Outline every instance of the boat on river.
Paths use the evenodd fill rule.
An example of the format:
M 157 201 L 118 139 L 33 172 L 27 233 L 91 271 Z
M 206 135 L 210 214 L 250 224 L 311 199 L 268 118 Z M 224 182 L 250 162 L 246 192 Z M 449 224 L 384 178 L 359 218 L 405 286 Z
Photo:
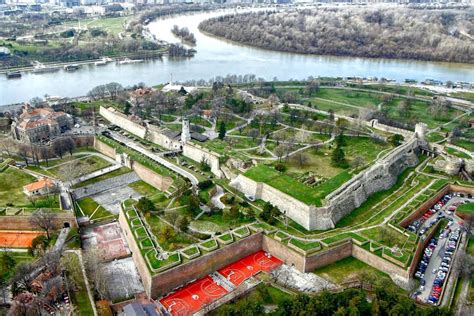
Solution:
M 120 61 L 118 61 L 119 66 L 120 65 L 129 64 L 141 63 L 145 61 L 141 59 L 135 59 L 135 60 L 127 58 L 124 59 Z
M 72 64 L 64 66 L 64 70 L 70 72 L 78 70 L 81 67 L 77 64 Z
M 21 78 L 22 76 L 20 71 L 9 71 L 11 72 L 7 72 L 6 75 L 7 79 L 14 79 Z
M 95 66 L 104 66 L 108 64 L 108 63 L 114 61 L 110 58 L 108 57 L 104 57 L 100 60 L 95 62 Z
M 44 64 L 37 62 L 34 66 L 32 72 L 36 74 L 45 73 L 49 73 L 59 71 L 60 68 L 56 66 L 45 66 Z

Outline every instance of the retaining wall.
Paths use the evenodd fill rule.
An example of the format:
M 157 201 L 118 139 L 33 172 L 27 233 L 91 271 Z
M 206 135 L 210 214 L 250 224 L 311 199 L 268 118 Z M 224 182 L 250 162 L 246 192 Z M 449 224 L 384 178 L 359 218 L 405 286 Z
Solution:
M 142 138 L 145 138 L 147 129 L 143 126 L 133 120 L 131 117 L 124 114 L 111 107 L 105 108 L 101 106 L 99 112 L 100 115 L 110 122 L 129 132 Z
M 319 252 L 313 255 L 309 255 L 306 259 L 304 272 L 311 272 L 318 268 L 322 267 L 343 259 L 352 255 L 353 247 L 353 243 L 350 241 L 345 242 L 330 248 L 324 251 Z
M 122 229 L 124 236 L 129 247 L 131 251 L 133 260 L 140 276 L 146 293 L 149 297 L 151 293 L 150 291 L 152 282 L 152 275 L 149 269 L 144 257 L 142 256 L 138 245 L 129 226 L 125 215 L 122 209 L 121 211 L 120 209 L 118 221 Z
M 12 216 L 7 215 L 3 216 L 0 216 L 0 230 L 38 230 L 38 227 L 31 223 L 31 216 L 27 215 L 18 215 Z M 73 213 L 59 213 L 54 220 L 55 225 L 57 229 L 62 228 L 65 223 L 69 223 L 71 227 L 78 227 L 76 220 L 76 218 Z
M 116 159 L 116 150 L 112 147 L 104 143 L 95 137 L 94 140 L 94 148 L 99 152 L 113 159 Z
M 196 144 L 186 143 L 183 147 L 183 155 L 199 163 L 204 160 L 211 168 L 211 172 L 218 177 L 222 177 L 222 173 L 220 169 L 219 155 L 208 150 Z
M 409 278 L 409 273 L 408 269 L 404 269 L 387 260 L 384 259 L 373 253 L 358 246 L 353 243 L 352 252 L 352 256 L 357 259 L 375 268 L 376 269 L 386 273 L 393 279 L 404 280 L 402 281 L 408 282 Z
M 305 271 L 305 256 L 290 248 L 278 241 L 269 237 L 264 235 L 262 240 L 262 244 L 261 249 L 271 254 L 281 260 L 286 264 L 290 266 L 294 265 L 293 266 L 300 271 Z
M 219 269 L 244 257 L 260 250 L 262 245 L 262 239 L 263 235 L 260 231 L 231 244 L 185 263 L 165 271 L 152 278 L 151 293 L 151 297 L 155 298 L 166 294 L 173 289 L 186 283 L 192 280 L 201 278 Z
M 170 177 L 161 175 L 145 167 L 136 161 L 132 161 L 131 166 L 132 168 L 140 178 L 140 179 L 161 191 L 167 191 L 170 186 L 171 186 L 174 180 Z
M 418 208 L 412 213 L 403 220 L 400 222 L 400 226 L 404 228 L 408 227 L 412 222 L 423 215 L 427 211 L 439 200 L 446 194 L 451 190 L 449 185 L 448 185 L 443 188 L 434 196 L 425 202 Z

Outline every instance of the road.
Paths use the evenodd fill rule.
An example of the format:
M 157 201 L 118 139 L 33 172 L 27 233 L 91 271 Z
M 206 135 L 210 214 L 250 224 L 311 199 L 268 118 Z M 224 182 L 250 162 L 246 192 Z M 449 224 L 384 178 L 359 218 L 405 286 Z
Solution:
M 173 171 L 190 180 L 194 188 L 198 185 L 199 181 L 194 175 L 178 166 L 171 163 L 158 155 L 143 147 L 142 146 L 126 137 L 119 134 L 115 132 L 109 131 L 112 138 L 139 152 L 162 165 Z

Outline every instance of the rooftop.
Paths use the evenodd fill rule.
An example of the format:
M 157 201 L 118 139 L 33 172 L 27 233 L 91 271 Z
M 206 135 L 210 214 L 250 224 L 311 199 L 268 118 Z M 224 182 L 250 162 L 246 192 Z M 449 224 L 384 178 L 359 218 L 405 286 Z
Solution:
M 49 178 L 43 177 L 38 180 L 38 181 L 25 185 L 24 188 L 26 191 L 31 192 L 47 187 L 50 188 L 54 188 L 55 186 L 55 182 Z

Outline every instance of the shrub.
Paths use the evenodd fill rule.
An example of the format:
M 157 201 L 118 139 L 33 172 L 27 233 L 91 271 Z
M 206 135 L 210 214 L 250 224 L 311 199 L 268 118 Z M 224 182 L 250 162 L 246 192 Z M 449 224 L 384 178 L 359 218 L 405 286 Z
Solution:
M 213 182 L 210 180 L 205 180 L 198 183 L 198 188 L 202 190 L 204 190 L 212 186 Z
M 286 171 L 286 167 L 285 165 L 281 163 L 277 163 L 277 165 L 276 163 L 274 167 L 277 171 L 281 172 L 285 172 Z
M 144 213 L 157 211 L 156 207 L 153 202 L 149 199 L 145 197 L 141 197 L 136 205 L 137 209 Z

